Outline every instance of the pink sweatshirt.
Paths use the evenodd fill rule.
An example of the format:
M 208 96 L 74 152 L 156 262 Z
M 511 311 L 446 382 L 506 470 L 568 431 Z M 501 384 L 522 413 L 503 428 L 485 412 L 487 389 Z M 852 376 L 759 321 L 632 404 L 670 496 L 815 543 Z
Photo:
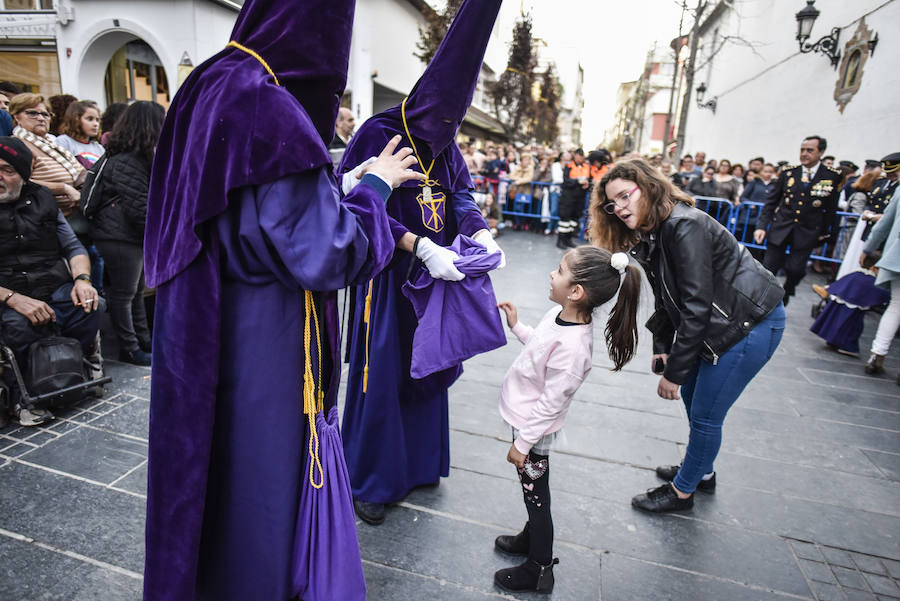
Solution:
M 573 396 L 591 369 L 593 338 L 592 323 L 580 325 L 558 325 L 555 320 L 561 309 L 557 306 L 547 312 L 537 327 L 533 329 L 519 322 L 511 330 L 525 346 L 506 374 L 500 393 L 499 410 L 504 420 L 520 432 L 514 444 L 520 452 L 526 455 L 543 435 L 557 431 L 561 428 Z

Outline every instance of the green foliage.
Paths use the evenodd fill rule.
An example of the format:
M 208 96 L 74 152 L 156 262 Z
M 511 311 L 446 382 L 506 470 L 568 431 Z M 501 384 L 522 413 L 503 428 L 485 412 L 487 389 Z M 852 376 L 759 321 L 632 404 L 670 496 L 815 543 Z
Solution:
M 531 134 L 535 141 L 539 143 L 551 145 L 555 143 L 559 132 L 558 121 L 560 112 L 561 96 L 561 86 L 559 82 L 554 64 L 550 63 L 543 73 L 539 75 L 540 85 L 540 97 L 535 101 L 531 123 Z
M 496 117 L 503 127 L 506 135 L 512 141 L 527 141 L 534 118 L 536 104 L 532 91 L 535 78 L 534 70 L 537 62 L 532 33 L 532 21 L 530 15 L 525 14 L 518 20 L 514 28 L 509 54 L 507 68 L 490 88 L 489 93 Z
M 461 5 L 463 0 L 448 0 L 444 10 L 436 11 L 427 6 L 422 11 L 426 21 L 425 25 L 419 27 L 419 40 L 416 45 L 418 51 L 413 54 L 425 64 L 430 62 L 447 32 Z

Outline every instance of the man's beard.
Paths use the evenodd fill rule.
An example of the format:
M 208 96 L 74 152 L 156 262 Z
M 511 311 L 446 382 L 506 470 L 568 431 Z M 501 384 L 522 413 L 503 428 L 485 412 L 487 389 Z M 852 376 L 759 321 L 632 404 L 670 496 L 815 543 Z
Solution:
M 8 186 L 1 182 L 0 183 L 0 203 L 9 203 L 18 200 L 24 183 L 23 180 Z

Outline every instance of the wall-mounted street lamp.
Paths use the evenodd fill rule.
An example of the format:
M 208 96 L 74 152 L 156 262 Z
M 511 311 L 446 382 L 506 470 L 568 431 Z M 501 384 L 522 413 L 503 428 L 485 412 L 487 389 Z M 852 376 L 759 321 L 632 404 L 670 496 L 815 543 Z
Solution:
M 714 97 L 703 103 L 703 99 L 707 89 L 705 82 L 701 82 L 699 86 L 696 88 L 697 102 L 698 109 L 710 109 L 715 115 L 717 104 L 717 97 Z
M 808 43 L 814 23 L 820 13 L 814 6 L 815 0 L 807 0 L 807 5 L 795 15 L 797 22 L 797 39 L 801 53 L 818 52 L 829 58 L 833 67 L 837 68 L 842 54 L 838 48 L 838 43 L 841 29 L 835 26 L 829 35 L 823 37 L 813 44 Z M 870 52 L 874 49 L 873 45 Z

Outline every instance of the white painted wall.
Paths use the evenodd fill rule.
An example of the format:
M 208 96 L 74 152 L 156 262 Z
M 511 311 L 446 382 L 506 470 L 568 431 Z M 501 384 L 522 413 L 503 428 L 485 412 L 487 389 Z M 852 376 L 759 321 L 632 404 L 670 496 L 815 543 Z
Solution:
M 352 92 L 353 108 L 359 124 L 373 114 L 373 82 L 402 94 L 408 93 L 426 67 L 414 54 L 419 37 L 418 27 L 425 19 L 407 0 L 357 0 L 347 89 Z M 378 75 L 373 79 L 372 74 L 377 71 Z
M 842 27 L 839 44 L 843 55 L 845 43 L 854 35 L 860 17 L 866 15 L 867 26 L 879 34 L 878 46 L 865 64 L 860 90 L 841 113 L 832 95 L 839 75 L 826 57 L 818 53 L 800 54 L 796 38 L 796 22 L 794 14 L 804 6 L 803 1 L 769 0 L 745 0 L 736 4 L 718 25 L 720 35 L 737 35 L 756 44 L 755 52 L 744 46 L 729 44 L 704 67 L 713 31 L 705 32 L 694 84 L 707 83 L 706 99 L 718 96 L 717 112 L 697 109 L 696 98 L 692 98 L 686 130 L 686 152 L 706 151 L 709 158 L 729 158 L 734 162 L 745 162 L 752 156 L 763 155 L 769 160 L 798 161 L 800 141 L 807 135 L 818 134 L 828 139 L 828 153 L 861 164 L 864 159 L 880 157 L 900 150 L 900 106 L 897 101 L 900 78 L 896 57 L 900 55 L 900 0 L 818 0 L 816 7 L 821 13 L 814 26 L 810 40 L 814 43 L 836 26 Z
M 164 67 L 172 96 L 176 92 L 178 63 L 186 51 L 195 67 L 220 50 L 228 40 L 238 12 L 205 0 L 180 1 L 174 0 L 131 0 L 127 2 L 112 0 L 73 0 L 74 19 L 63 25 L 57 25 L 57 44 L 63 92 L 105 103 L 104 75 L 109 59 L 125 43 L 140 38 L 156 52 Z M 118 27 L 113 24 L 118 19 Z

